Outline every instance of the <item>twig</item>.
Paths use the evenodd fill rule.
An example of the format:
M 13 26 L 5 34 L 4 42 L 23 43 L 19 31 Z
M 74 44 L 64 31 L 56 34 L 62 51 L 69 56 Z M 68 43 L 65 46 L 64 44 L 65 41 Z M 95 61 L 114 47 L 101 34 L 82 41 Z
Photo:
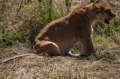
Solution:
M 4 60 L 0 63 L 4 63 L 14 59 L 26 56 L 36 55 L 34 54 L 23 54 L 21 55 L 15 56 Z
M 15 17 L 19 14 L 18 13 L 20 10 L 22 6 L 21 6 L 23 2 L 23 0 L 21 0 L 21 2 L 16 14 Z

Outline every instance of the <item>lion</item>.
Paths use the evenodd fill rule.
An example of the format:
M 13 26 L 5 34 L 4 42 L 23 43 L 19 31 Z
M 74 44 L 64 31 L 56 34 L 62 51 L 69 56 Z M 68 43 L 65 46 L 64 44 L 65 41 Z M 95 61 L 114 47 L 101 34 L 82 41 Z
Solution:
M 67 15 L 59 19 L 53 21 L 46 25 L 40 32 L 36 37 L 35 39 L 35 43 L 33 47 L 34 52 L 35 54 L 39 54 L 46 55 L 46 54 L 50 56 L 73 56 L 73 55 L 70 51 L 70 50 L 74 44 L 80 41 L 84 49 L 85 50 L 83 54 L 76 54 L 78 55 L 73 54 L 76 56 L 89 56 L 93 54 L 95 54 L 95 52 L 92 41 L 91 36 L 91 32 L 92 32 L 91 28 L 92 23 L 96 22 L 94 21 L 99 21 L 103 22 L 107 24 L 109 24 L 110 20 L 112 20 L 115 16 L 115 15 L 111 10 L 109 6 L 106 6 L 108 5 L 104 3 L 99 1 L 96 1 L 96 2 L 88 4 L 81 6 L 80 6 L 76 8 Z
M 33 50 L 35 54 L 25 54 L 6 59 L 1 62 L 3 63 L 7 62 L 13 59 L 25 56 L 37 55 L 38 54 L 42 55 L 57 56 L 65 56 L 86 57 L 91 56 L 89 55 L 95 54 L 95 52 L 92 41 L 91 37 L 92 29 L 92 24 L 96 21 L 100 21 L 105 23 L 108 24 L 110 23 L 110 19 L 111 21 L 116 15 L 111 11 L 110 7 L 106 5 L 106 4 L 99 1 L 96 1 L 96 2 L 89 4 L 85 4 L 87 5 L 80 6 L 76 8 L 67 15 L 59 19 L 55 20 L 51 22 L 43 28 L 40 32 L 36 37 L 35 39 L 35 43 L 33 47 Z M 72 54 L 70 51 L 70 50 L 75 43 L 79 42 L 80 41 L 85 50 L 82 54 Z

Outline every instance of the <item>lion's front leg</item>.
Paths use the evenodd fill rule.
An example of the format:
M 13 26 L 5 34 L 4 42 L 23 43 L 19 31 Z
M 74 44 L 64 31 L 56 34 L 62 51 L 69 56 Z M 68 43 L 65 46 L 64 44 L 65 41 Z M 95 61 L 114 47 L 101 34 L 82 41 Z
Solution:
M 85 49 L 84 53 L 83 53 L 79 56 L 90 56 L 90 55 L 95 53 L 93 45 L 92 40 L 90 36 L 86 37 L 80 38 L 80 40 L 84 49 Z

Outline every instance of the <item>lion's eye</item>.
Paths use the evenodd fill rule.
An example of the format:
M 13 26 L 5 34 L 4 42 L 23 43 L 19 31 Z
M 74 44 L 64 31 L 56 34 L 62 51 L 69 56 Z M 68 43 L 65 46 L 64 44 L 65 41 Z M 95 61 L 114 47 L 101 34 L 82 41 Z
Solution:
M 110 10 L 106 10 L 107 13 L 110 13 Z

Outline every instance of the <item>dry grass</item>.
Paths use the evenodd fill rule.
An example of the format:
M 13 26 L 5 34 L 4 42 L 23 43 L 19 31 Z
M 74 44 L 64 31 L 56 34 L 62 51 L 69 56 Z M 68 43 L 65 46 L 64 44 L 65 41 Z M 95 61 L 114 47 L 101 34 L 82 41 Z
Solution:
M 84 59 L 71 57 L 64 57 L 60 56 L 54 57 L 47 57 L 34 55 L 32 56 L 27 56 L 14 59 L 4 63 L 1 63 L 1 61 L 11 57 L 23 54 L 27 54 L 32 53 L 32 50 L 21 45 L 17 46 L 11 46 L 4 48 L 0 48 L 0 79 L 119 79 L 120 77 L 120 46 L 118 43 L 120 42 L 119 39 L 120 37 L 118 33 L 118 36 L 114 35 L 114 36 L 109 42 L 108 39 L 99 37 L 100 36 L 94 37 L 93 38 L 94 46 L 96 50 L 96 56 L 92 56 L 88 59 Z M 116 4 L 120 3 L 120 2 L 115 2 L 119 0 L 115 0 L 114 4 L 115 3 Z M 12 16 L 13 18 L 12 13 L 10 17 L 10 21 L 12 21 L 11 18 Z M 12 26 L 10 25 L 8 22 L 8 26 Z M 117 14 L 119 14 L 119 9 L 118 12 Z M 87 0 L 83 0 L 81 1 L 85 1 Z M 16 25 L 17 27 L 18 26 L 20 25 Z M 13 2 L 15 1 L 13 0 L 12 0 Z M 116 7 L 117 9 L 119 8 L 117 7 Z M 77 52 L 74 50 L 73 50 L 73 51 Z M 12 7 L 14 8 L 13 5 Z M 5 10 L 8 11 L 10 10 Z M 12 10 L 9 12 L 10 13 Z M 15 25 L 12 25 L 13 26 L 15 26 Z M 113 39 L 114 41 L 111 40 Z M 109 0 L 111 1 L 113 0 Z M 29 16 L 31 16 L 30 14 Z
M 5 63 L 1 63 L 0 66 L 0 79 L 119 79 L 120 77 L 120 52 L 117 45 L 113 43 L 111 43 L 106 46 L 102 46 L 95 44 L 96 51 L 97 55 L 89 58 L 90 59 L 85 59 L 70 57 L 64 57 L 60 56 L 56 57 L 47 57 L 34 55 L 32 56 L 28 56 L 20 58 L 14 59 Z M 0 50 L 1 57 L 0 61 L 13 56 L 22 54 L 29 53 L 32 51 L 22 46 L 13 46 L 11 47 L 5 48 Z

